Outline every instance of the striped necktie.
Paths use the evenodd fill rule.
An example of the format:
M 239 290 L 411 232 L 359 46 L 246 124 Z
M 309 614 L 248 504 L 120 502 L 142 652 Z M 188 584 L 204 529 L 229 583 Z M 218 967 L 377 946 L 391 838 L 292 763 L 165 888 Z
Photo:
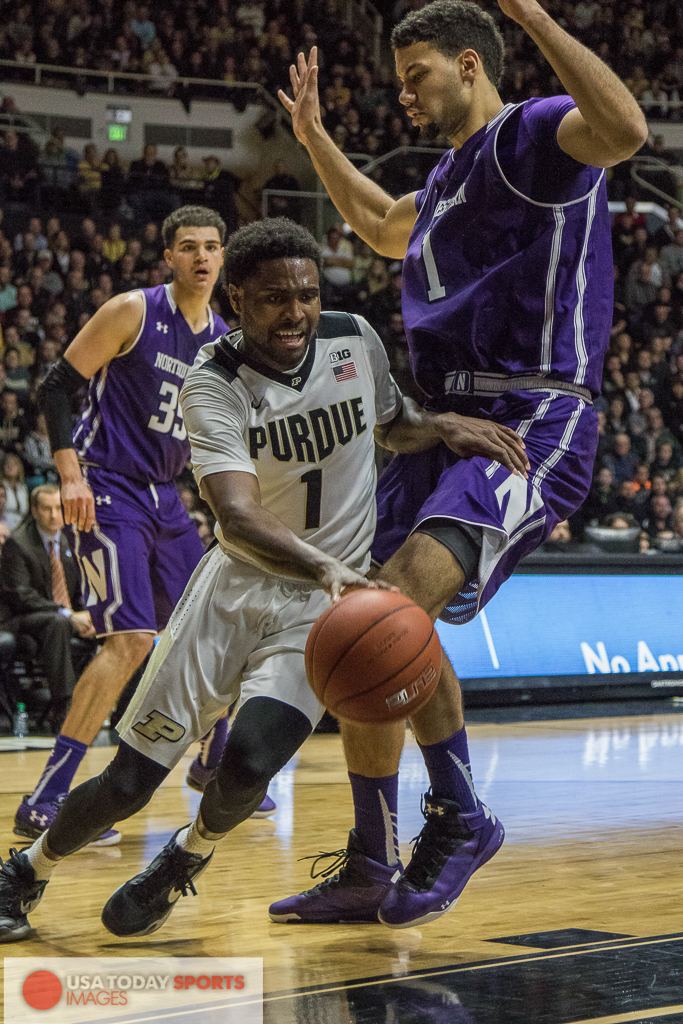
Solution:
M 55 540 L 50 543 L 50 561 L 51 567 L 53 599 L 55 603 L 64 608 L 71 608 L 71 604 L 68 592 L 63 565 L 59 556 L 58 545 L 58 541 Z

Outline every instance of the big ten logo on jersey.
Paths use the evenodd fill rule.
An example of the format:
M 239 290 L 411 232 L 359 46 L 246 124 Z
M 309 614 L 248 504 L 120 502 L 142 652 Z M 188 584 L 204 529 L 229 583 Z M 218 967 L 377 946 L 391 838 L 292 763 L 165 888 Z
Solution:
M 332 352 L 329 357 L 332 364 L 336 363 L 351 357 L 351 353 L 349 349 L 343 349 L 336 352 Z
M 265 425 L 249 427 L 249 443 L 250 457 L 258 462 L 261 450 L 268 448 L 277 461 L 288 462 L 294 459 L 300 463 L 314 463 L 322 461 L 330 456 L 338 444 L 344 446 L 367 430 L 362 397 L 358 397 L 332 404 L 326 408 L 317 408 L 304 414 L 294 414 L 272 421 Z
M 188 438 L 179 403 L 179 395 L 182 384 L 178 385 L 168 380 L 163 380 L 159 386 L 158 395 L 159 400 L 157 412 L 151 415 L 148 424 L 148 428 L 160 434 L 170 434 L 175 440 L 184 441 Z M 189 372 L 190 366 L 182 361 L 158 350 L 154 368 L 175 375 L 183 381 Z
M 144 721 L 137 722 L 133 727 L 134 731 L 152 742 L 163 739 L 173 743 L 177 742 L 182 738 L 186 731 L 184 727 L 156 709 L 149 713 Z

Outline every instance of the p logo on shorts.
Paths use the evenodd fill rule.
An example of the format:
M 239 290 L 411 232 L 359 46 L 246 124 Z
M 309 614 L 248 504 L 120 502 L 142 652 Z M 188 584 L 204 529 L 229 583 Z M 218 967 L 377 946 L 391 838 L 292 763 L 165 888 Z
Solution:
M 146 721 L 136 723 L 132 729 L 153 743 L 162 738 L 173 743 L 178 742 L 186 732 L 185 728 L 157 710 L 153 710 L 147 717 Z

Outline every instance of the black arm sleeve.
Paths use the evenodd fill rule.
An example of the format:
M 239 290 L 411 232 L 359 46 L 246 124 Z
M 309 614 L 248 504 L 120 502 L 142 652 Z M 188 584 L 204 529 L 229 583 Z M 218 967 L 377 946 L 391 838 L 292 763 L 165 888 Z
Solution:
M 40 410 L 45 414 L 52 452 L 74 447 L 71 405 L 70 397 L 87 384 L 88 380 L 63 357 L 49 372 L 38 391 L 38 402 Z

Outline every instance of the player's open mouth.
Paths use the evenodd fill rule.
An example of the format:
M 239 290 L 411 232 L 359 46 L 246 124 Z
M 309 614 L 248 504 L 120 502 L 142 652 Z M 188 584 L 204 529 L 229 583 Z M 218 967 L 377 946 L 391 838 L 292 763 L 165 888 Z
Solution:
M 275 336 L 279 342 L 287 347 L 297 347 L 304 342 L 306 336 L 306 332 L 302 330 L 298 331 L 281 331 L 275 332 Z
M 209 277 L 209 272 L 207 268 L 200 268 L 195 271 L 196 276 L 202 279 Z

